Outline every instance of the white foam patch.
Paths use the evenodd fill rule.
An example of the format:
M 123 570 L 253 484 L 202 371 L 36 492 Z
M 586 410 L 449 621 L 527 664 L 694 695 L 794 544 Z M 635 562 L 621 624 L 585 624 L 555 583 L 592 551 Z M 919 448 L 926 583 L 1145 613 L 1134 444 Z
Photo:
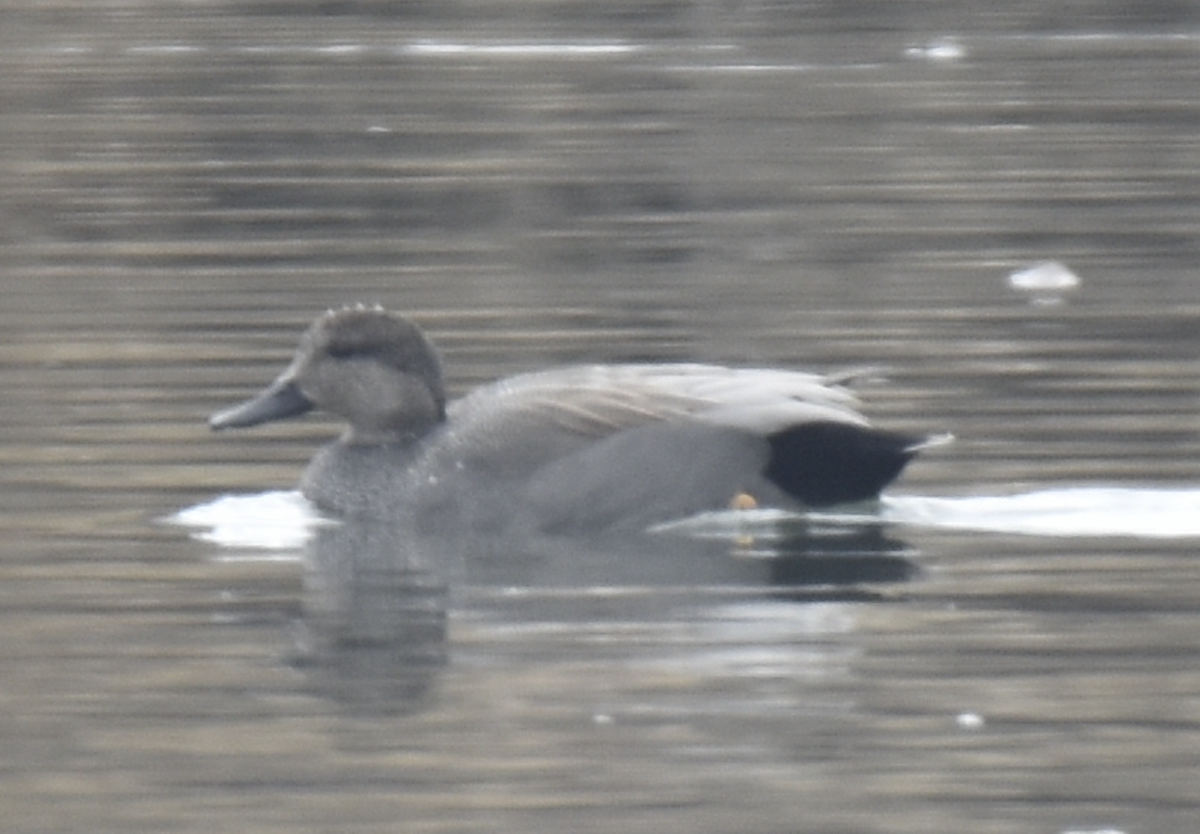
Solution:
M 1061 537 L 1091 537 L 1183 538 L 1200 537 L 1200 489 L 1167 489 L 1112 487 L 1077 487 L 1044 490 L 1004 496 L 979 496 L 952 498 L 909 496 L 886 496 L 882 499 L 881 514 L 883 520 L 908 526 Z
M 1064 291 L 1076 288 L 1080 283 L 1079 277 L 1062 263 L 1055 261 L 1047 261 L 1010 273 L 1009 282 L 1014 289 L 1025 291 Z
M 273 491 L 264 493 L 245 495 L 226 495 L 207 503 L 182 510 L 164 520 L 190 529 L 192 537 L 224 547 L 272 550 L 293 550 L 302 547 L 317 527 L 337 523 L 320 514 L 298 491 Z
M 962 60 L 966 55 L 966 49 L 960 41 L 953 37 L 939 37 L 924 45 L 911 46 L 905 49 L 904 53 L 907 57 L 922 59 L 932 62 L 950 62 Z

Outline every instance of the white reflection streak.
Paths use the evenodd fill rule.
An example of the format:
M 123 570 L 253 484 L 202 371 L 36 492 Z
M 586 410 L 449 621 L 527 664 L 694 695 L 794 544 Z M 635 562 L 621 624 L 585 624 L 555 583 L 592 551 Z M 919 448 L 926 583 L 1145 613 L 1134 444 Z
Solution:
M 399 51 L 403 54 L 418 56 L 439 56 L 532 57 L 587 57 L 631 54 L 641 50 L 640 46 L 623 41 L 605 42 L 490 42 L 474 43 L 423 39 L 402 46 Z
M 156 44 L 135 45 L 126 48 L 125 53 L 131 55 L 161 55 L 194 54 L 208 51 L 203 47 L 194 44 L 178 43 L 160 43 Z

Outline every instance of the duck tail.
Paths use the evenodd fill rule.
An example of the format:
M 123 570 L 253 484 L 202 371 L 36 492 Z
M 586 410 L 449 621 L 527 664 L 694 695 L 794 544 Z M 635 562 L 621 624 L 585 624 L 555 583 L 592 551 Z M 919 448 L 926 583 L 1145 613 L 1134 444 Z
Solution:
M 880 366 L 858 366 L 843 369 L 832 372 L 823 376 L 824 381 L 830 385 L 848 388 L 853 388 L 859 385 L 868 384 L 879 384 L 887 379 L 887 368 Z
M 816 421 L 795 426 L 769 437 L 770 457 L 764 473 L 769 480 L 807 506 L 820 507 L 873 499 L 902 472 L 907 463 L 921 450 L 949 442 L 951 436 L 922 437 L 832 421 Z
M 951 433 L 942 433 L 940 434 L 927 436 L 912 443 L 904 448 L 904 452 L 910 455 L 915 455 L 926 450 L 948 445 L 954 442 L 957 438 Z

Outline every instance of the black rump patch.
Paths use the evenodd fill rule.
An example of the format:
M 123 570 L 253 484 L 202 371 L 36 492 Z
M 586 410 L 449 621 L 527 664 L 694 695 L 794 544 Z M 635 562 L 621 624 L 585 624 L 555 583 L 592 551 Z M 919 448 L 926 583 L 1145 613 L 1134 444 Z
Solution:
M 776 485 L 809 506 L 819 507 L 876 498 L 885 486 L 897 477 L 916 452 L 910 450 L 921 438 L 858 426 L 832 422 L 814 422 L 797 426 L 769 437 L 771 455 L 765 474 Z

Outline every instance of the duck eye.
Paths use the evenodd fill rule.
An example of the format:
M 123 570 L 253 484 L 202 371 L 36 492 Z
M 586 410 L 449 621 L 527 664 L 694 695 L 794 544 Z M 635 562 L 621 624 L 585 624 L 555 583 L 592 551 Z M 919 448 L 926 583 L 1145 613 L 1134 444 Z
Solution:
M 344 342 L 331 344 L 327 349 L 328 354 L 332 357 L 338 359 L 344 359 L 365 358 L 378 354 L 377 346 L 365 343 Z

